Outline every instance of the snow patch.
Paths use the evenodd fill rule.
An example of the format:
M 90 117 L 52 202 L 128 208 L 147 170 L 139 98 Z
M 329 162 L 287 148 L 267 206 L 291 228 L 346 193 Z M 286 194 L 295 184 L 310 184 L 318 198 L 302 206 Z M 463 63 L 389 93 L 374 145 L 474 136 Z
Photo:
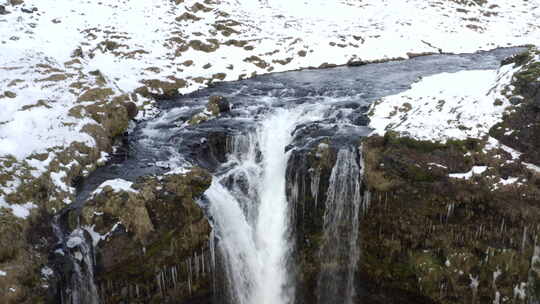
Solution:
M 138 191 L 132 188 L 133 182 L 127 181 L 123 179 L 117 178 L 119 179 L 114 179 L 108 180 L 102 183 L 92 194 L 93 195 L 97 195 L 103 191 L 105 187 L 110 187 L 112 188 L 114 192 L 118 192 L 122 191 L 129 192 L 138 193 Z
M 423 140 L 445 141 L 451 139 L 479 138 L 486 134 L 491 126 L 500 120 L 505 107 L 509 105 L 509 101 L 501 101 L 502 105 L 496 105 L 494 96 L 490 92 L 497 79 L 497 70 L 476 70 L 474 71 L 463 71 L 455 73 L 443 73 L 423 78 L 420 82 L 414 83 L 410 89 L 402 93 L 384 98 L 372 105 L 370 126 L 374 129 L 374 134 L 382 135 L 389 130 L 396 131 L 404 135 Z
M 14 216 L 18 217 L 19 218 L 26 219 L 30 214 L 31 209 L 37 208 L 37 206 L 31 202 L 23 204 L 10 204 L 5 201 L 4 197 L 0 196 L 0 208 L 5 208 L 11 210 Z
M 471 170 L 467 172 L 463 173 L 453 173 L 449 174 L 449 177 L 453 178 L 462 179 L 469 179 L 476 175 L 479 175 L 485 172 L 488 168 L 487 166 L 473 166 Z

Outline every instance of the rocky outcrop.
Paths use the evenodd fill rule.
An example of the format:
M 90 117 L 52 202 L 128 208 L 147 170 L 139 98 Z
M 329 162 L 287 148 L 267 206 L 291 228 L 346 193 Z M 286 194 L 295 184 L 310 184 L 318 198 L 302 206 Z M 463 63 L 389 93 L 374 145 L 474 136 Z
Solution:
M 51 216 L 74 200 L 75 192 L 72 186 L 77 178 L 87 175 L 106 160 L 107 152 L 111 152 L 115 138 L 124 133 L 135 112 L 130 96 L 114 93 L 99 75 L 78 73 L 80 66 L 74 65 L 61 66 L 50 62 L 32 67 L 37 73 L 31 81 L 16 79 L 9 86 L 11 90 L 21 93 L 32 83 L 44 94 L 53 91 L 60 95 L 56 101 L 44 99 L 35 100 L 27 99 L 22 111 L 32 117 L 33 110 L 46 116 L 55 111 L 66 112 L 67 119 L 56 126 L 53 121 L 49 127 L 51 133 L 39 139 L 31 138 L 20 138 L 21 143 L 27 141 L 32 145 L 42 145 L 48 148 L 41 153 L 35 152 L 25 156 L 24 152 L 20 155 L 5 155 L 0 158 L 0 222 L 14 222 L 1 235 L 2 240 L 11 244 L 12 252 L 0 259 L 0 271 L 8 270 L 5 276 L 0 276 L 0 291 L 6 298 L 0 299 L 1 303 L 36 303 L 43 299 L 47 291 L 46 276 L 42 274 L 48 252 L 56 241 L 50 228 L 44 229 L 42 222 L 50 221 Z M 57 140 L 66 143 L 64 139 L 54 137 L 60 133 L 64 136 L 77 132 L 76 140 L 68 141 L 66 145 L 54 144 Z M 0 95 L 1 102 L 6 98 L 25 98 L 11 91 Z M 77 102 L 64 107 L 65 100 L 79 98 Z M 75 84 L 71 88 L 66 83 Z
M 218 116 L 221 114 L 226 113 L 230 111 L 231 106 L 229 102 L 225 97 L 221 96 L 210 96 L 207 104 L 205 108 L 202 112 L 196 114 L 187 122 L 191 125 L 196 125 Z
M 361 221 L 362 247 L 360 274 L 363 279 L 375 283 L 376 288 L 392 290 L 425 298 L 436 303 L 482 303 L 493 302 L 497 298 L 515 299 L 517 304 L 521 296 L 522 284 L 526 284 L 538 228 L 536 224 L 540 211 L 538 204 L 540 193 L 538 177 L 521 166 L 509 166 L 504 164 L 509 158 L 498 158 L 501 154 L 486 154 L 480 149 L 481 145 L 475 141 L 465 142 L 453 142 L 441 145 L 404 138 L 397 138 L 389 134 L 384 137 L 374 137 L 369 139 L 365 148 L 367 169 L 366 181 L 372 192 L 372 201 L 365 220 Z M 471 170 L 474 166 L 489 166 L 489 170 L 479 174 L 474 174 L 468 179 L 452 178 L 450 172 L 462 172 Z M 494 186 L 498 180 L 504 181 L 509 171 L 512 176 L 521 176 L 531 181 L 527 184 Z
M 115 187 L 113 183 L 100 188 L 86 203 L 81 213 L 80 227 L 86 229 L 92 237 L 95 247 L 96 264 L 95 279 L 101 303 L 117 303 L 121 302 L 140 303 L 189 303 L 201 297 L 210 298 L 212 282 L 212 259 L 209 249 L 211 227 L 196 201 L 210 185 L 211 177 L 205 170 L 195 168 L 185 173 L 171 174 L 160 177 L 148 177 L 134 184 L 127 182 L 119 182 L 128 187 Z
M 537 84 L 539 75 L 535 61 L 536 51 L 532 50 L 507 60 L 502 64 L 513 64 L 516 72 L 502 94 L 512 102 L 501 122 L 491 128 L 489 136 L 443 142 L 418 140 L 389 130 L 383 136 L 372 136 L 363 143 L 366 167 L 365 183 L 372 194 L 370 206 L 360 223 L 361 253 L 358 276 L 359 302 L 367 303 L 534 303 L 539 299 L 538 286 L 538 256 L 537 239 L 540 214 L 540 172 L 537 168 L 539 147 L 538 127 L 540 120 L 535 104 L 538 97 Z
M 316 142 L 302 149 L 296 149 L 292 151 L 288 162 L 286 176 L 287 196 L 292 208 L 293 234 L 295 239 L 294 258 L 294 266 L 290 268 L 297 270 L 296 278 L 297 284 L 296 303 L 317 303 L 317 292 L 318 276 L 321 270 L 321 264 L 319 253 L 322 242 L 326 195 L 331 172 L 336 160 L 337 152 L 336 148 L 329 145 L 329 139 L 323 139 L 318 143 Z
M 507 64 L 512 64 L 521 69 L 514 75 L 512 83 L 513 87 L 508 89 L 505 93 L 509 97 L 513 104 L 512 108 L 508 110 L 502 121 L 490 130 L 490 135 L 497 139 L 504 144 L 520 152 L 520 160 L 540 166 L 540 123 L 540 61 L 536 57 L 540 55 L 540 51 L 536 50 L 532 50 L 509 59 L 504 62 Z

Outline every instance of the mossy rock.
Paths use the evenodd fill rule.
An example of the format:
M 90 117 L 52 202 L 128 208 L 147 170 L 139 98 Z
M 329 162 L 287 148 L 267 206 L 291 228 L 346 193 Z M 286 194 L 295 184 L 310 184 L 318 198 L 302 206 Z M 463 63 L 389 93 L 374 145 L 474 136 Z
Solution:
M 186 87 L 187 83 L 184 79 L 180 79 L 170 76 L 167 81 L 155 79 L 141 81 L 145 84 L 144 88 L 143 86 L 134 91 L 144 97 L 163 99 L 173 98 L 179 95 L 178 90 Z
M 218 116 L 223 113 L 229 112 L 231 107 L 230 103 L 227 98 L 222 96 L 218 96 L 214 95 L 215 96 L 210 96 L 207 104 L 204 111 L 200 113 L 195 114 L 187 123 L 191 125 L 196 125 L 204 122 L 210 119 Z
M 110 88 L 94 88 L 92 89 L 87 90 L 80 95 L 78 99 L 78 102 L 103 101 L 107 100 L 110 96 L 111 96 L 115 94 L 115 92 Z
M 199 255 L 209 257 L 208 247 L 211 229 L 202 209 L 195 202 L 211 184 L 211 175 L 203 169 L 194 168 L 185 173 L 165 175 L 161 177 L 145 177 L 131 187 L 137 192 L 115 191 L 108 189 L 88 201 L 82 211 L 82 224 L 93 226 L 95 231 L 107 236 L 107 241 L 100 241 L 96 249 L 100 271 L 96 277 L 97 283 L 106 286 L 100 291 L 105 303 L 115 303 L 122 301 L 162 302 L 173 296 L 178 301 L 210 293 L 211 277 L 209 272 L 202 273 L 195 277 L 191 274 L 195 268 L 193 257 Z M 136 285 L 145 293 L 137 296 L 120 292 L 121 288 L 129 288 Z M 168 275 L 162 279 L 167 281 L 167 285 L 157 285 L 156 276 L 164 272 Z M 192 282 L 191 291 L 183 282 L 187 282 L 188 276 Z M 110 289 L 110 282 L 120 285 Z M 138 212 L 132 213 L 133 209 L 142 209 L 143 213 Z
M 366 167 L 365 180 L 372 197 L 369 209 L 361 221 L 360 226 L 362 254 L 359 267 L 360 277 L 367 281 L 360 283 L 375 286 L 373 290 L 397 290 L 437 303 L 492 303 L 497 291 L 502 297 L 513 298 L 515 285 L 528 281 L 531 256 L 533 252 L 535 223 L 540 217 L 540 207 L 535 200 L 540 191 L 539 187 L 532 184 L 516 189 L 509 188 L 494 190 L 490 175 L 502 174 L 503 170 L 494 170 L 508 160 L 497 153 L 484 154 L 482 141 L 464 142 L 430 143 L 407 138 L 400 138 L 398 134 L 390 134 L 385 137 L 372 136 L 363 143 Z M 473 177 L 469 180 L 448 179 L 449 172 L 465 172 L 478 163 L 490 165 L 490 174 Z M 521 169 L 512 167 L 509 174 L 516 175 Z M 479 283 L 477 288 L 471 288 L 473 280 Z

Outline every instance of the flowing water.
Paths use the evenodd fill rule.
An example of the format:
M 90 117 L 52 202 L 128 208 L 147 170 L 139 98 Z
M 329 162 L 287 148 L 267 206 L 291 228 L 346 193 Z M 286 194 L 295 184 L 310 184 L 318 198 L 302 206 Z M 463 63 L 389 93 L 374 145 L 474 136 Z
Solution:
M 303 71 L 269 75 L 232 83 L 226 83 L 160 104 L 160 114 L 154 119 L 139 123 L 131 133 L 129 143 L 129 158 L 100 168 L 79 186 L 79 205 L 102 181 L 118 177 L 130 180 L 149 174 L 159 174 L 181 166 L 198 165 L 207 169 L 215 176 L 201 203 L 212 223 L 213 235 L 211 242 L 212 268 L 221 274 L 219 280 L 214 280 L 214 291 L 224 295 L 215 302 L 237 304 L 281 304 L 304 303 L 302 297 L 307 291 L 298 292 L 300 267 L 297 256 L 300 245 L 295 242 L 300 215 L 323 207 L 321 244 L 318 253 L 321 263 L 314 293 L 319 304 L 353 303 L 357 292 L 355 277 L 359 256 L 360 223 L 362 214 L 369 205 L 369 194 L 362 187 L 363 164 L 359 139 L 369 134 L 366 112 L 372 101 L 405 90 L 420 77 L 442 72 L 454 72 L 459 70 L 497 68 L 500 60 L 517 51 L 513 48 L 470 55 L 435 55 L 399 62 L 311 71 Z M 223 95 L 232 102 L 232 111 L 198 125 L 190 125 L 185 122 L 202 110 L 210 95 Z M 309 151 L 323 151 L 328 148 L 336 152 L 329 179 L 324 180 L 320 172 L 291 158 L 309 155 Z M 306 205 L 301 199 L 307 191 L 314 200 L 313 205 Z M 81 280 L 91 280 L 92 271 L 87 269 Z M 72 238 L 64 236 L 72 232 L 64 232 L 63 243 Z M 92 284 L 83 283 L 87 288 L 92 294 Z M 91 303 L 72 300 L 63 303 Z M 91 247 L 86 254 L 91 255 Z
M 336 303 L 336 299 L 340 299 L 345 304 L 352 304 L 355 295 L 354 280 L 354 274 L 359 256 L 359 249 L 358 240 L 360 208 L 368 202 L 369 198 L 368 192 L 362 193 L 361 188 L 361 181 L 363 174 L 362 157 L 360 152 L 360 163 L 357 162 L 357 151 L 349 147 L 339 150 L 336 162 L 331 174 L 325 206 L 323 241 L 320 251 L 320 256 L 322 267 L 318 282 L 317 294 L 319 303 Z M 347 273 L 336 272 L 334 264 L 338 261 L 347 261 Z

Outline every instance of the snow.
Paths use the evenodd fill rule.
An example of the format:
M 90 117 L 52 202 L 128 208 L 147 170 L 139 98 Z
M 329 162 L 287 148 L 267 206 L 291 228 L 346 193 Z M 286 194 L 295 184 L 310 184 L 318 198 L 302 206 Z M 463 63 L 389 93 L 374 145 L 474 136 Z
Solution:
M 36 205 L 30 202 L 23 204 L 9 204 L 5 201 L 3 197 L 0 196 L 0 208 L 5 208 L 11 211 L 13 215 L 19 218 L 26 219 L 30 214 L 30 210 L 37 207 Z
M 370 127 L 374 129 L 373 133 L 382 135 L 389 129 L 411 137 L 423 140 L 445 141 L 451 139 L 479 138 L 487 134 L 492 125 L 501 120 L 503 112 L 510 103 L 502 98 L 502 105 L 496 105 L 495 100 L 499 97 L 492 88 L 497 82 L 497 76 L 508 71 L 501 69 L 499 73 L 495 70 L 485 70 L 463 71 L 455 73 L 442 73 L 427 77 L 416 83 L 407 91 L 391 96 L 386 97 L 372 106 Z
M 133 183 L 119 178 L 115 179 L 108 180 L 102 183 L 92 194 L 93 195 L 97 195 L 102 192 L 104 188 L 108 186 L 112 188 L 114 192 L 118 192 L 122 191 L 129 192 L 138 193 L 138 191 L 132 188 Z
M 171 175 L 184 174 L 189 172 L 190 170 L 189 168 L 183 167 L 177 167 L 165 173 L 164 175 Z
M 443 165 L 435 163 L 428 163 L 429 166 L 433 166 L 445 169 L 447 169 L 447 167 Z
M 187 94 L 219 80 L 213 76 L 223 72 L 224 82 L 262 74 L 332 64 L 345 64 L 352 60 L 368 61 L 397 58 L 409 58 L 412 54 L 447 52 L 462 53 L 508 46 L 540 43 L 540 32 L 537 22 L 540 12 L 536 1 L 498 0 L 496 6 L 467 6 L 450 1 L 424 0 L 385 1 L 377 0 L 354 1 L 350 0 L 273 0 L 269 1 L 239 0 L 204 1 L 188 0 L 178 3 L 168 0 L 144 1 L 25 0 L 24 4 L 16 6 L 7 5 L 8 0 L 0 0 L 10 13 L 0 16 L 0 132 L 0 158 L 11 155 L 20 163 L 26 162 L 35 178 L 42 176 L 49 168 L 50 164 L 63 149 L 77 142 L 89 147 L 96 147 L 95 139 L 83 131 L 84 126 L 97 123 L 83 110 L 80 118 L 69 114 L 77 105 L 88 106 L 96 102 L 77 102 L 77 98 L 88 88 L 111 88 L 115 96 L 132 93 L 147 80 L 170 81 L 181 78 L 187 84 L 178 91 Z M 462 136 L 479 132 L 498 115 L 482 108 L 488 100 L 469 90 L 453 97 L 451 101 L 466 103 L 465 98 L 473 97 L 482 126 L 466 132 L 454 128 L 445 135 Z M 22 182 L 22 171 L 13 172 L 13 179 L 0 186 L 0 196 L 14 192 Z M 481 75 L 492 77 L 493 70 L 478 73 L 440 76 L 464 85 L 456 77 L 467 76 L 482 85 Z M 62 168 L 52 176 L 59 191 L 72 192 L 63 173 L 69 168 Z M 211 45 L 214 38 L 218 48 L 209 52 L 189 46 L 189 42 L 196 39 Z M 146 109 L 139 112 L 139 117 L 154 113 L 149 100 L 138 95 L 137 104 Z M 43 162 L 30 156 L 44 153 L 50 154 Z M 195 17 L 183 20 L 177 18 L 188 12 Z M 265 63 L 259 65 L 248 59 L 255 56 Z M 233 41 L 242 42 L 240 46 L 225 43 Z M 106 156 L 102 154 L 98 162 L 105 162 Z M 22 12 L 22 8 L 35 11 L 31 13 Z M 103 77 L 93 76 L 97 69 Z M 194 5 L 204 3 L 201 10 Z
M 499 184 L 503 185 L 507 185 L 514 184 L 519 181 L 519 177 L 509 177 L 506 179 L 501 179 L 499 182 Z
M 528 163 L 524 162 L 523 163 L 528 169 L 537 173 L 540 174 L 540 167 L 533 164 Z
M 487 166 L 473 166 L 471 170 L 465 173 L 453 173 L 449 174 L 449 177 L 453 178 L 462 179 L 469 179 L 476 175 L 479 175 L 485 172 L 488 168 Z

